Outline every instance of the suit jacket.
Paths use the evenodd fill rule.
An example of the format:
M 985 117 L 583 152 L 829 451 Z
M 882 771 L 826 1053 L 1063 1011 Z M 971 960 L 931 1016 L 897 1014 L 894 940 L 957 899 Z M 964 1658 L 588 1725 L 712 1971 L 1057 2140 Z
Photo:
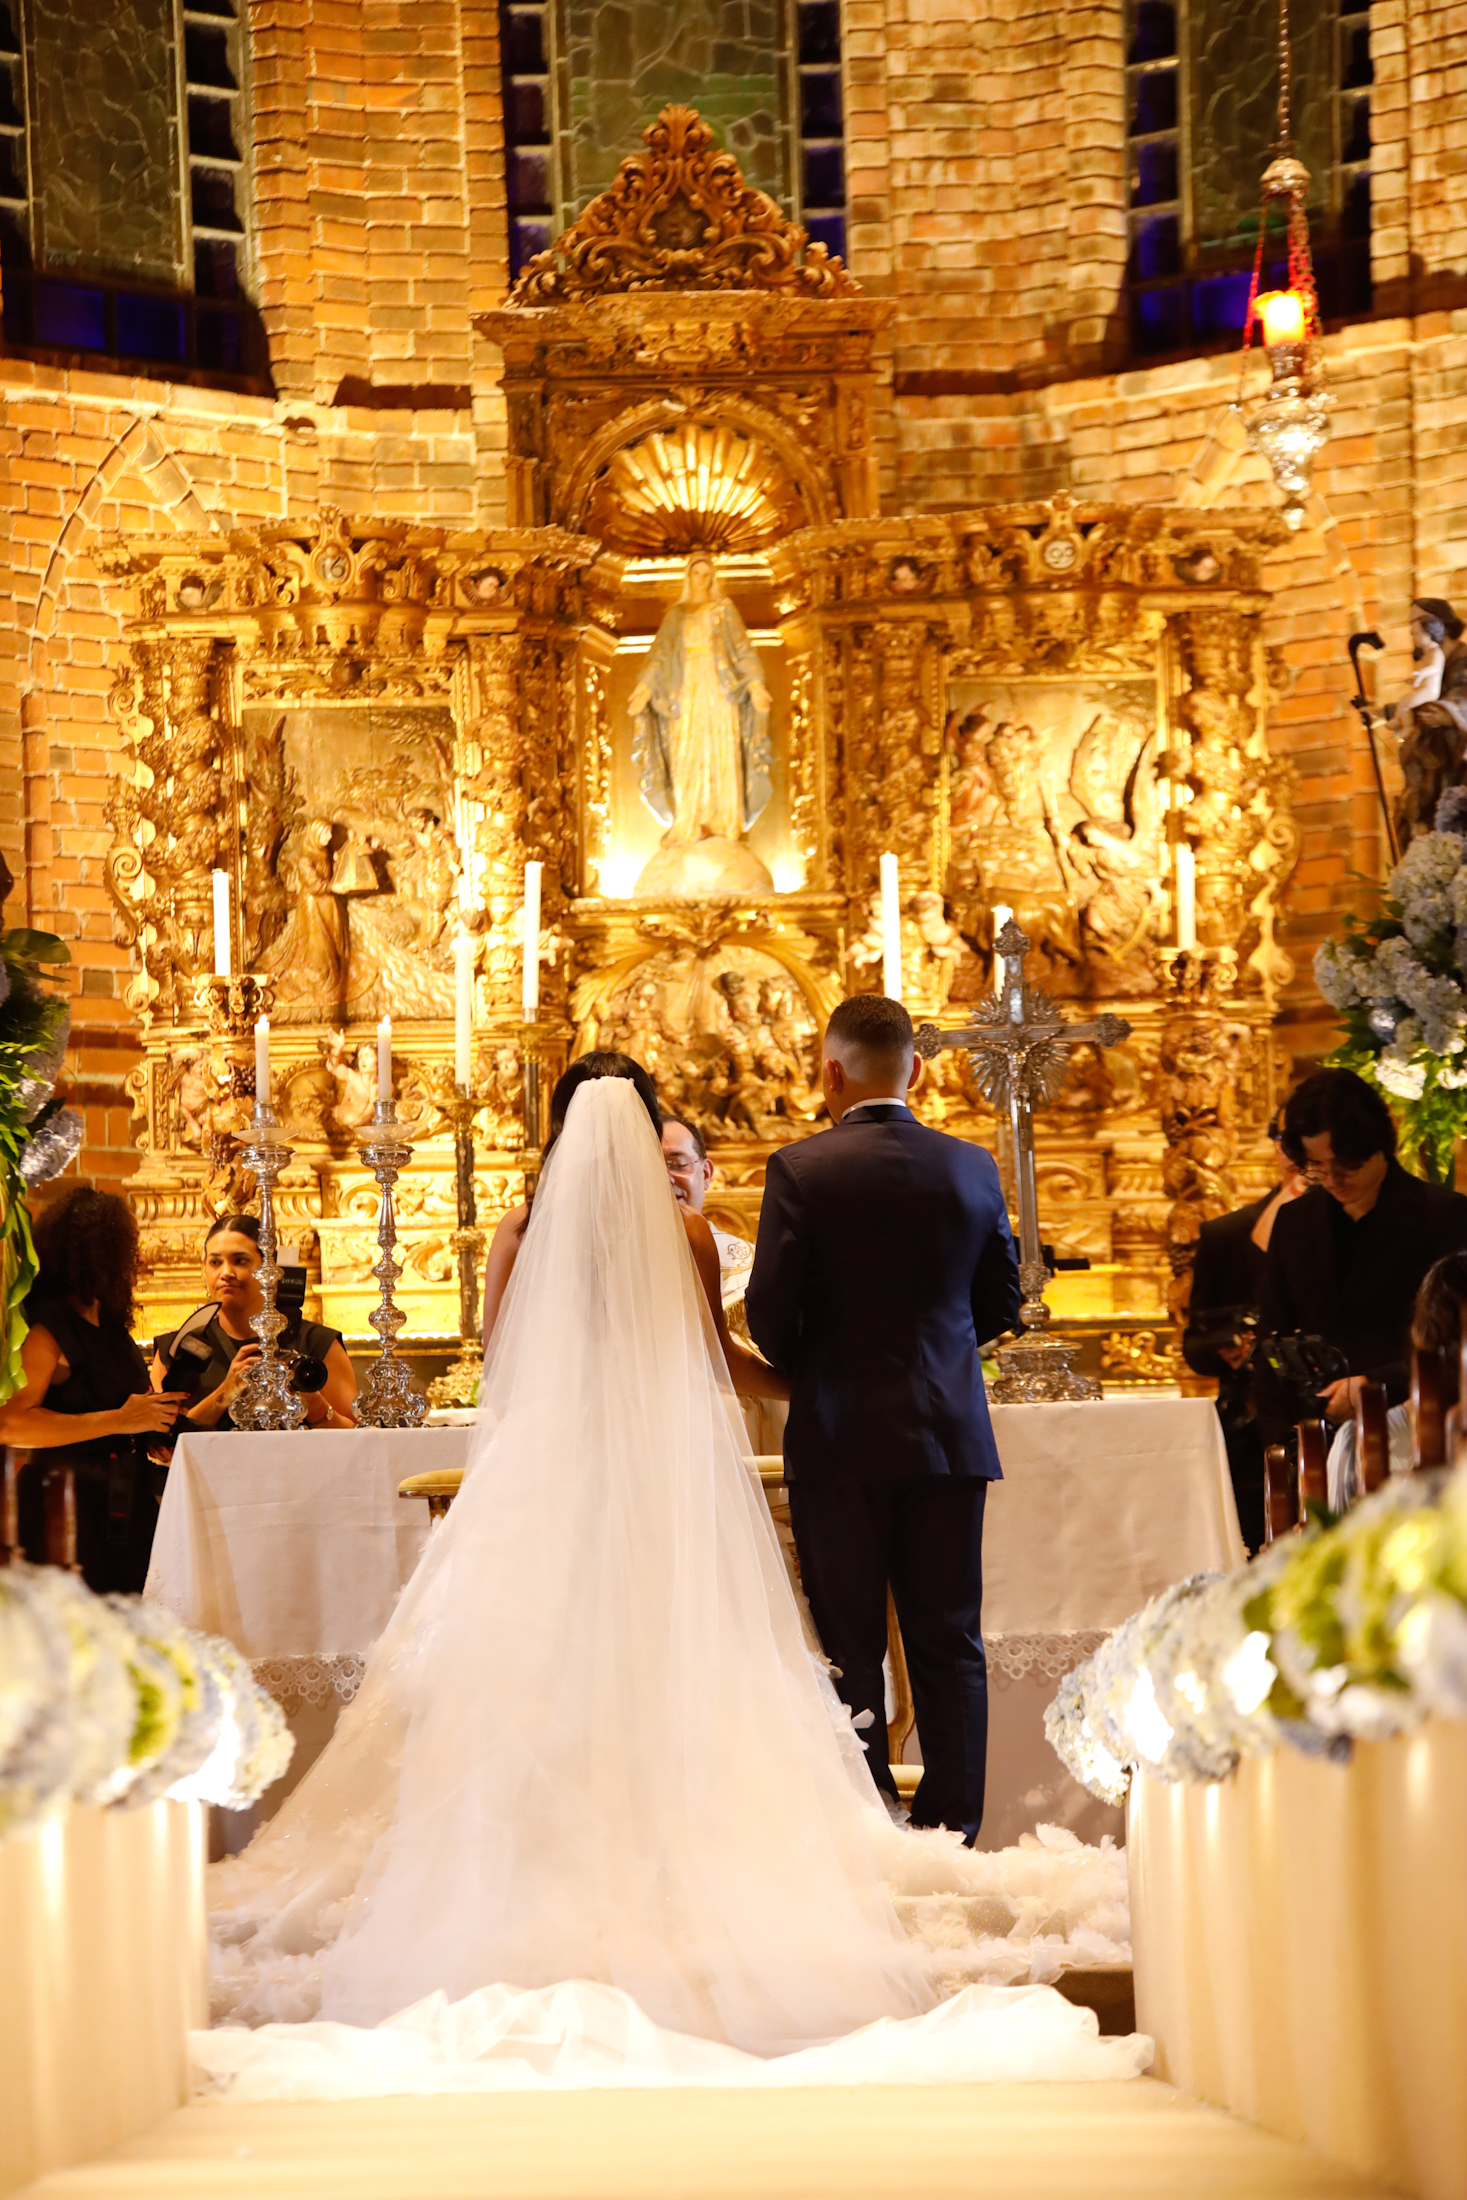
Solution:
M 1320 1335 L 1343 1351 L 1351 1374 L 1367 1375 L 1385 1384 L 1391 1403 L 1399 1403 L 1409 1392 L 1410 1328 L 1414 1297 L 1428 1269 L 1446 1253 L 1467 1248 L 1467 1197 L 1414 1178 L 1392 1160 L 1373 1209 L 1359 1224 L 1348 1273 L 1338 1275 L 1331 1221 L 1332 1194 L 1318 1185 L 1279 1210 L 1266 1259 L 1261 1319 L 1264 1330 Z M 1260 1369 L 1257 1397 L 1260 1419 L 1278 1429 L 1294 1416 L 1280 1411 Z
M 1219 1385 L 1218 1406 L 1226 1424 L 1250 1418 L 1251 1371 L 1247 1365 L 1234 1370 L 1222 1357 L 1215 1340 L 1229 1309 L 1259 1310 L 1267 1255 L 1252 1241 L 1252 1230 L 1274 1195 L 1270 1194 L 1200 1226 L 1193 1267 L 1193 1281 L 1181 1351 L 1188 1366 L 1199 1374 L 1216 1378 Z
M 1015 1324 L 1020 1303 L 1017 1260 L 996 1164 L 985 1150 L 926 1127 L 904 1110 L 883 1120 L 856 1119 L 774 1153 L 769 1162 L 754 1265 L 745 1300 L 750 1332 L 757 1345 L 792 1383 L 784 1452 L 788 1478 L 806 1481 L 837 1475 L 1001 1477 L 981 1373 L 978 1347 Z

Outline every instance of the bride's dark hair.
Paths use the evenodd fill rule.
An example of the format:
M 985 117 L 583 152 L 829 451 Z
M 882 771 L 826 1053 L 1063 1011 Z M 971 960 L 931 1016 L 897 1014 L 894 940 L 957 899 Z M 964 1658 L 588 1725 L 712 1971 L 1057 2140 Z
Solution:
M 542 1172 L 563 1129 L 570 1103 L 576 1091 L 590 1079 L 614 1077 L 632 1082 L 647 1111 L 660 1140 L 662 1119 L 654 1084 L 646 1069 L 622 1052 L 597 1050 L 589 1052 L 571 1064 L 558 1081 L 551 1096 L 549 1119 L 549 1135 L 541 1159 Z

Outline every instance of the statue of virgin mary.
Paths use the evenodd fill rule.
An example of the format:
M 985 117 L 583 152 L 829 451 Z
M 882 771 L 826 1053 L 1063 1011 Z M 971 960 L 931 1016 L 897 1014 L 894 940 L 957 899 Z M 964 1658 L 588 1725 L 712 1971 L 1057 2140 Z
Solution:
M 743 838 L 771 799 L 770 694 L 740 614 L 718 582 L 712 557 L 699 553 L 688 560 L 682 593 L 665 615 L 627 706 L 634 723 L 634 754 L 643 800 L 666 827 L 660 846 L 638 881 L 637 894 L 770 890 L 773 881 Z

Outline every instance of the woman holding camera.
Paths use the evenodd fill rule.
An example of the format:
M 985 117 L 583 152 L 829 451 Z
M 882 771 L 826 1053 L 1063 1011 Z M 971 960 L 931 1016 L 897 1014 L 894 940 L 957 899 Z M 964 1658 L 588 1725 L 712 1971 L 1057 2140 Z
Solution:
M 151 1376 L 158 1389 L 183 1387 L 190 1398 L 178 1427 L 202 1431 L 235 1427 L 231 1412 L 262 1351 L 250 1321 L 261 1311 L 259 1221 L 251 1215 L 227 1215 L 213 1223 L 202 1249 L 206 1303 L 175 1331 L 157 1338 Z M 308 1360 L 324 1364 L 326 1375 L 323 1385 L 301 1390 L 307 1426 L 314 1428 L 354 1428 L 355 1376 L 339 1333 L 320 1324 L 297 1319 L 281 1334 L 280 1347 L 295 1354 L 298 1372 Z
M 45 1489 L 47 1470 L 66 1465 L 74 1470 L 78 1561 L 87 1584 L 97 1591 L 141 1591 L 145 1582 L 164 1471 L 148 1459 L 149 1444 L 171 1432 L 185 1393 L 150 1386 L 147 1364 L 131 1334 L 139 1259 L 138 1225 L 125 1199 L 76 1183 L 51 1202 L 33 1226 L 40 1273 L 25 1303 L 29 1330 L 21 1349 L 22 1385 L 0 1411 L 0 1441 L 32 1453 L 19 1478 L 20 1536 L 27 1557 L 37 1562 L 45 1558 Z

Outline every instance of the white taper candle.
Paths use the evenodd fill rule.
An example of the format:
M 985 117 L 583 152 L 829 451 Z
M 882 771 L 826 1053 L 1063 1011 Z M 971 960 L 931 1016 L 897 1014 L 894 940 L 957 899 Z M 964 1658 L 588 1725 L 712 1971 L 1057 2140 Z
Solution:
M 1195 950 L 1197 946 L 1196 915 L 1196 879 L 1195 852 L 1188 842 L 1178 842 L 1174 848 L 1175 885 L 1176 946 L 1182 950 Z
M 881 932 L 883 947 L 883 991 L 888 998 L 900 1001 L 902 989 L 902 957 L 898 863 L 894 853 L 885 852 L 880 856 Z
M 468 1090 L 471 1078 L 471 1050 L 474 942 L 467 933 L 458 933 L 454 943 L 455 967 L 455 1042 L 454 1069 L 455 1083 L 462 1090 Z
M 378 1099 L 391 1105 L 392 1097 L 392 1030 L 390 1018 L 384 1014 L 377 1028 L 378 1080 Z
M 214 952 L 214 975 L 229 979 L 232 975 L 232 938 L 230 884 L 229 874 L 220 868 L 212 872 Z
M 268 1017 L 262 1015 L 257 1021 L 255 1027 L 255 1093 L 257 1105 L 268 1106 L 271 1099 L 270 1042 L 270 1026 Z
M 541 916 L 542 862 L 526 861 L 524 872 L 522 1009 L 524 1021 L 530 1024 L 537 1019 L 539 995 L 539 941 Z

